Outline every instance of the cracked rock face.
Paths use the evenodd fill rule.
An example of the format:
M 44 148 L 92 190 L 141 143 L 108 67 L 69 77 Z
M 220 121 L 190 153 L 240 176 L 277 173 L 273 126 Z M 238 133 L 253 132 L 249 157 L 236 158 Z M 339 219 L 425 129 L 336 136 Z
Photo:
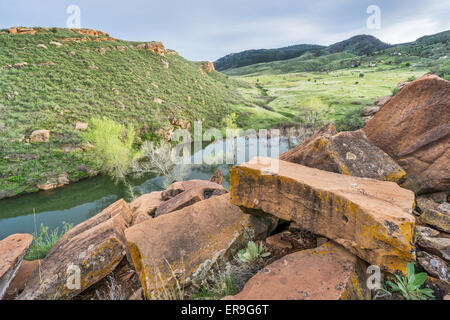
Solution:
M 392 273 L 405 273 L 407 263 L 415 260 L 415 248 L 413 241 L 415 218 L 411 213 L 414 205 L 414 193 L 400 187 L 395 183 L 355 177 L 324 171 L 284 161 L 260 157 L 231 169 L 230 184 L 231 203 L 251 209 L 258 209 L 284 220 L 295 221 L 304 229 L 333 240 L 364 260 Z M 266 168 L 272 168 L 270 173 Z
M 390 99 L 363 129 L 370 141 L 391 156 L 407 173 L 404 186 L 418 193 L 427 193 L 435 191 L 444 191 L 450 189 L 450 169 L 449 165 L 450 155 L 450 82 L 434 75 L 426 75 L 405 85 L 397 94 Z

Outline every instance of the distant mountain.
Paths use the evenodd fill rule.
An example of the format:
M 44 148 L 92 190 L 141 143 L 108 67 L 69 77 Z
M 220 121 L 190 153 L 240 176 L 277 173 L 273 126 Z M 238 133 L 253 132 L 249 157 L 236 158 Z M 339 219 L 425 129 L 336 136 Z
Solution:
M 228 75 L 235 76 L 253 74 L 277 74 L 298 72 L 328 71 L 361 66 L 375 66 L 379 63 L 385 63 L 389 65 L 397 65 L 402 63 L 430 68 L 434 72 L 438 71 L 446 75 L 448 56 L 450 56 L 450 30 L 431 35 L 424 36 L 412 42 L 392 45 L 383 42 L 371 35 L 358 35 L 326 47 L 316 47 L 311 50 L 304 51 L 298 56 L 292 58 L 267 62 L 259 62 L 251 57 L 262 55 L 269 50 L 250 50 L 220 58 L 217 62 L 223 62 L 226 57 L 227 65 L 222 65 L 220 71 Z M 245 52 L 252 52 L 252 55 L 244 55 Z M 241 67 L 231 67 L 229 66 L 241 65 Z M 286 48 L 274 49 L 272 50 L 281 50 Z M 242 57 L 246 57 L 245 61 Z
M 295 58 L 300 56 L 307 52 L 313 52 L 317 56 L 332 53 L 347 52 L 358 55 L 361 55 L 387 48 L 391 45 L 384 43 L 375 37 L 368 35 L 358 35 L 344 41 L 336 43 L 327 47 L 319 45 L 303 44 L 274 49 L 258 49 L 248 50 L 237 53 L 233 53 L 223 57 L 214 62 L 216 70 L 222 71 L 228 69 L 237 68 L 260 63 L 285 60 Z
M 436 34 L 424 36 L 420 38 L 419 37 L 416 41 L 417 44 L 433 44 L 441 42 L 450 42 L 450 30 L 448 30 Z
M 214 62 L 215 67 L 218 71 L 245 66 L 257 63 L 267 62 L 290 59 L 297 57 L 308 51 L 313 51 L 324 48 L 325 46 L 305 44 L 301 44 L 275 49 L 260 49 L 248 50 L 237 53 L 233 53 L 223 57 Z
M 346 40 L 330 45 L 327 49 L 328 52 L 333 53 L 337 53 L 345 51 L 358 55 L 362 55 L 370 53 L 376 51 L 386 49 L 392 46 L 381 41 L 375 37 L 370 35 L 357 35 Z

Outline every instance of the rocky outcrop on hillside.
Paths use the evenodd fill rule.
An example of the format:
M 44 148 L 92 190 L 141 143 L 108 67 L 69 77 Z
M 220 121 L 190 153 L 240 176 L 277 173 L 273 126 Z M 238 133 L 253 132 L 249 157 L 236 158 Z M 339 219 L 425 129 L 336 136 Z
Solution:
M 450 190 L 450 82 L 434 75 L 426 75 L 405 85 L 396 95 L 392 97 L 363 129 L 370 141 L 392 157 L 407 173 L 403 186 L 418 193 L 427 193 L 435 191 Z
M 165 48 L 162 42 L 159 42 L 153 41 L 151 42 L 145 43 L 137 45 L 136 48 L 139 49 L 148 50 L 153 52 L 161 56 L 164 56 L 166 52 Z

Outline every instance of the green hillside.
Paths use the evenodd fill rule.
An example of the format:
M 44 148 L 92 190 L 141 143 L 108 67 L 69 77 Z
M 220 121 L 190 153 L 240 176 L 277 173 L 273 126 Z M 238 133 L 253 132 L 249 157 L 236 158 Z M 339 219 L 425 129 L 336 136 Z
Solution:
M 0 31 L 0 198 L 36 190 L 36 185 L 65 172 L 71 180 L 89 175 L 92 168 L 80 148 L 83 142 L 79 131 L 74 128 L 77 121 L 88 122 L 91 118 L 105 116 L 123 124 L 135 126 L 138 133 L 137 143 L 148 139 L 157 140 L 165 136 L 179 123 L 193 123 L 194 119 L 204 120 L 204 127 L 217 126 L 228 113 L 235 112 L 239 115 L 246 106 L 242 97 L 236 89 L 236 82 L 216 71 L 206 72 L 200 69 L 200 63 L 190 62 L 169 49 L 163 57 L 152 51 L 136 48 L 139 43 L 117 40 L 113 41 L 107 37 L 83 35 L 66 29 L 37 29 L 37 34 L 10 34 L 7 29 Z M 46 143 L 26 143 L 33 130 L 47 129 L 51 131 L 50 141 Z

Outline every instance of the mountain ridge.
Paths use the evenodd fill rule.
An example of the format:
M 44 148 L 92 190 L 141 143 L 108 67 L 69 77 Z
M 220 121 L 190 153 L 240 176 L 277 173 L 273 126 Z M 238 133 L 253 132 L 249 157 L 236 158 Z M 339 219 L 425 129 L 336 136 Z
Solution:
M 252 49 L 230 54 L 216 60 L 214 63 L 218 71 L 225 71 L 231 69 L 239 68 L 262 63 L 273 62 L 294 59 L 310 52 L 317 57 L 329 54 L 347 52 L 359 56 L 370 54 L 378 51 L 396 47 L 413 45 L 418 44 L 432 44 L 444 41 L 449 41 L 450 37 L 450 30 L 424 36 L 412 42 L 397 44 L 390 44 L 383 42 L 374 36 L 365 34 L 353 36 L 345 40 L 334 43 L 328 46 L 324 46 L 311 44 L 302 44 L 272 49 Z M 290 58 L 282 59 L 271 59 L 267 57 L 267 53 L 277 52 L 280 57 L 287 54 L 283 52 L 290 50 Z M 302 46 L 310 46 L 314 48 L 310 50 L 300 50 L 296 51 L 289 48 L 301 47 Z M 239 61 L 243 55 L 246 58 L 242 61 Z

